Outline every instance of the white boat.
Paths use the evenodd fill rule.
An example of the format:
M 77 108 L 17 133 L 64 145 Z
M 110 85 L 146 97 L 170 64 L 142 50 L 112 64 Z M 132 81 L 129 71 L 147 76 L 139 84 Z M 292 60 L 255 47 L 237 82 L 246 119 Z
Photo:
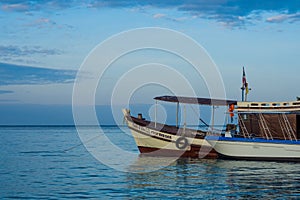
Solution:
M 206 137 L 207 142 L 216 150 L 221 158 L 255 160 L 289 161 L 300 161 L 300 101 L 296 101 L 292 102 L 238 102 L 236 109 L 239 120 L 240 135 L 227 135 L 230 137 L 211 135 Z
M 252 160 L 275 161 L 300 161 L 300 141 L 278 140 L 274 140 L 258 138 L 233 138 L 218 136 L 207 136 L 206 139 L 219 154 L 219 158 L 232 159 Z
M 207 135 L 207 131 L 192 129 L 185 126 L 178 126 L 178 108 L 179 103 L 186 104 L 201 104 L 215 106 L 226 106 L 232 104 L 236 104 L 236 101 L 226 100 L 219 100 L 203 98 L 182 97 L 170 96 L 163 96 L 154 98 L 156 101 L 164 101 L 177 103 L 177 109 L 176 126 L 172 126 L 165 124 L 161 124 L 155 121 L 146 121 L 140 113 L 137 117 L 131 116 L 129 109 L 123 109 L 123 113 L 127 124 L 135 140 L 137 146 L 140 152 L 145 155 L 172 156 L 181 157 L 204 158 L 216 158 L 218 155 L 207 141 L 203 138 Z

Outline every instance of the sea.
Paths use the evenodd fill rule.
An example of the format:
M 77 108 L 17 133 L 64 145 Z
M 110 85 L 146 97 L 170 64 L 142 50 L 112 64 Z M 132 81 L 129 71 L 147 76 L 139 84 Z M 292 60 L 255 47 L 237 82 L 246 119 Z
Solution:
M 159 157 L 141 156 L 129 131 L 126 127 L 110 126 L 103 127 L 91 126 L 82 127 L 78 135 L 78 128 L 71 126 L 1 126 L 0 131 L 0 199 L 79 199 L 83 198 L 92 199 L 300 199 L 300 163 L 284 162 L 266 162 L 205 159 L 184 159 Z

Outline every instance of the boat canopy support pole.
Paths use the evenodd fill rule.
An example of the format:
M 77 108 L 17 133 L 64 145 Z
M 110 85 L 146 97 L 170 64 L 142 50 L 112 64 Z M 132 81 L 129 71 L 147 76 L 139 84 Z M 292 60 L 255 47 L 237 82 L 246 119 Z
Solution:
M 157 126 L 157 99 L 155 102 L 155 129 Z
M 212 123 L 211 130 L 213 134 L 214 128 L 214 124 L 215 112 L 215 108 L 216 108 L 214 104 L 212 107 Z
M 184 135 L 186 131 L 186 106 L 184 103 Z
M 176 111 L 176 127 L 178 127 L 178 123 L 179 119 L 178 120 L 179 106 L 179 102 L 177 102 Z

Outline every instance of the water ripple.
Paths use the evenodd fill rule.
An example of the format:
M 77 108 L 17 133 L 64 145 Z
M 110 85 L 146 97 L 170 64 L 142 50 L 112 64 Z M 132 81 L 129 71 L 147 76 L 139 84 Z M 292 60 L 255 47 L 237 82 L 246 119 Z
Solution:
M 149 157 L 137 157 L 136 161 L 128 167 L 129 171 L 137 171 L 141 173 L 126 173 L 116 171 L 100 163 L 91 156 L 80 143 L 75 128 L 53 127 L 49 129 L 45 127 L 38 127 L 27 129 L 25 127 L 16 129 L 12 128 L 1 129 L 0 152 L 0 198 L 15 199 L 58 199 L 62 198 L 71 199 L 83 198 L 94 199 L 161 199 L 165 198 L 170 199 L 276 199 L 300 199 L 300 163 L 294 163 L 216 160 L 202 159 L 179 159 L 164 167 L 166 163 L 170 162 L 169 158 Z M 133 139 L 115 127 L 104 128 L 122 149 L 136 149 Z M 158 171 L 146 172 L 157 168 L 161 168 Z M 93 135 L 93 128 L 87 130 Z M 71 151 L 63 151 L 68 148 Z

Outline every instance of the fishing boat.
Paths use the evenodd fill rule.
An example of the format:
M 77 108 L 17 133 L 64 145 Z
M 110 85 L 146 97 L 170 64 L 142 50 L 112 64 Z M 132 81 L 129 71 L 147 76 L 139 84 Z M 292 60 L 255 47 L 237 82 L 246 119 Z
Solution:
M 268 161 L 266 160 L 277 161 L 300 161 L 300 102 L 299 99 L 297 101 L 283 102 L 237 102 L 235 111 L 238 116 L 239 134 L 227 134 L 226 136 L 214 135 L 206 136 L 206 140 L 218 153 L 219 157 L 227 159 L 261 160 Z
M 163 101 L 177 103 L 176 118 L 176 126 L 173 126 L 145 120 L 140 113 L 137 118 L 130 115 L 130 111 L 125 109 L 123 111 L 127 124 L 131 131 L 140 152 L 152 155 L 189 157 L 206 158 L 240 159 L 249 160 L 294 161 L 300 161 L 300 97 L 297 101 L 277 102 L 259 102 L 247 101 L 247 96 L 250 89 L 246 80 L 245 71 L 243 67 L 242 88 L 242 101 L 228 100 L 222 100 L 206 98 L 188 97 L 166 96 L 155 97 L 155 101 Z M 212 114 L 212 124 L 206 124 L 208 128 L 206 131 L 187 128 L 185 122 L 183 126 L 178 126 L 178 110 L 179 104 L 195 104 L 212 106 L 214 111 L 214 107 L 219 106 L 227 106 L 229 111 L 225 113 L 229 119 L 237 116 L 236 123 L 228 123 L 224 126 L 227 129 L 216 131 L 214 125 L 214 112 Z
M 184 118 L 186 117 L 185 105 L 188 104 L 207 105 L 215 107 L 216 106 L 224 106 L 235 105 L 237 102 L 233 100 L 225 100 L 206 98 L 187 97 L 169 96 L 160 96 L 154 98 L 156 101 L 155 105 L 157 105 L 157 101 L 161 101 L 175 103 L 177 104 L 176 109 L 176 125 L 170 125 L 158 123 L 156 119 L 157 112 L 155 107 L 155 120 L 153 121 L 146 120 L 140 113 L 135 117 L 131 115 L 129 109 L 123 109 L 125 120 L 135 140 L 137 146 L 139 150 L 143 155 L 162 156 L 190 157 L 193 158 L 217 158 L 218 154 L 205 139 L 208 133 L 214 130 L 214 126 L 206 124 L 200 117 L 201 121 L 207 125 L 208 129 L 205 130 L 189 128 L 186 124 L 186 118 L 182 126 L 179 125 L 179 105 L 184 104 Z

